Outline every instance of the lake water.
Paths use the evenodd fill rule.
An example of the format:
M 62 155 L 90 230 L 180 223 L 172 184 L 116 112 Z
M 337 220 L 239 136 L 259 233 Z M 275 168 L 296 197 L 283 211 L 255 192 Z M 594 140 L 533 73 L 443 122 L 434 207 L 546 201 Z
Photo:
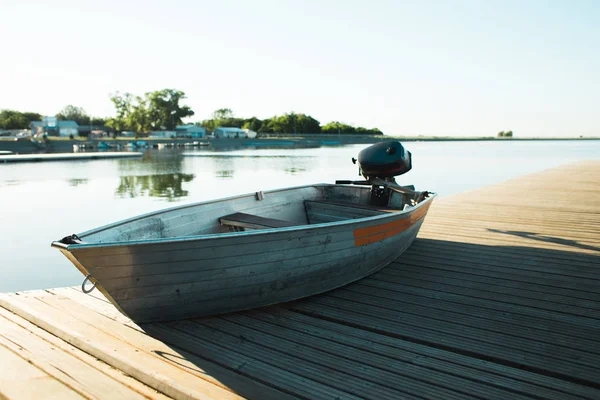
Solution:
M 323 182 L 332 183 L 337 179 L 358 179 L 357 167 L 350 162 L 366 144 L 308 149 L 249 149 L 226 152 L 195 151 L 189 157 L 176 150 L 150 150 L 140 159 L 7 164 L 0 165 L 0 292 L 78 285 L 84 278 L 58 250 L 50 248 L 51 241 L 118 220 L 167 207 L 261 190 Z M 600 159 L 600 141 L 509 141 L 503 142 L 409 142 L 404 145 L 413 155 L 413 170 L 397 179 L 400 184 L 414 184 L 417 189 L 433 191 L 445 196 L 579 160 Z

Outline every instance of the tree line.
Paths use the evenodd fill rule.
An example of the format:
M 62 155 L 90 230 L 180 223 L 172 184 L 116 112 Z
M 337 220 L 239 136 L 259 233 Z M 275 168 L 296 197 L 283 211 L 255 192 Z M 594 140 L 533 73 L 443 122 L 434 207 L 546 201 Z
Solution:
M 260 133 L 276 133 L 285 134 L 308 133 L 341 134 L 356 134 L 379 135 L 383 134 L 379 129 L 375 128 L 369 129 L 362 127 L 355 127 L 338 122 L 331 122 L 323 126 L 321 126 L 319 121 L 307 114 L 290 112 L 280 116 L 276 116 L 262 120 L 256 117 L 246 118 L 236 118 L 232 110 L 228 108 L 217 109 L 212 115 L 212 118 L 195 123 L 204 127 L 209 131 L 213 131 L 217 127 L 234 127 L 251 130 Z
M 141 96 L 137 96 L 130 93 L 115 93 L 110 99 L 115 108 L 115 115 L 107 118 L 92 118 L 83 108 L 71 105 L 66 106 L 55 116 L 60 120 L 72 120 L 81 125 L 107 126 L 119 132 L 123 131 L 146 132 L 161 130 L 173 131 L 186 118 L 192 117 L 195 113 L 189 106 L 181 104 L 187 97 L 183 91 L 172 89 L 164 89 L 159 91 L 148 92 Z M 330 122 L 322 126 L 318 120 L 308 114 L 291 112 L 282 115 L 264 119 L 260 119 L 256 117 L 244 118 L 237 118 L 230 108 L 222 108 L 213 112 L 212 117 L 195 123 L 204 127 L 210 132 L 214 131 L 216 127 L 234 127 L 251 130 L 260 133 L 294 134 L 299 133 L 352 134 L 379 135 L 383 134 L 378 128 L 372 128 L 356 127 L 336 121 Z M 0 128 L 7 129 L 28 129 L 32 121 L 42 121 L 42 115 L 34 112 L 20 112 L 12 110 L 1 110 L 0 115 Z
M 34 112 L 21 112 L 13 110 L 0 110 L 0 128 L 5 129 L 29 129 L 32 122 L 41 121 L 43 117 L 41 114 Z M 106 122 L 105 118 L 90 117 L 84 109 L 69 104 L 56 114 L 57 120 L 69 120 L 77 122 L 80 125 L 90 125 L 103 126 Z

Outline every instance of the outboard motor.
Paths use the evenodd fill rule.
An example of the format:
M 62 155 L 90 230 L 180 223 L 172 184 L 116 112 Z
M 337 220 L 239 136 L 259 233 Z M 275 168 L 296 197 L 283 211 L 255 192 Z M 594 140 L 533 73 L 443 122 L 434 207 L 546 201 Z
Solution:
M 360 170 L 360 174 L 364 176 L 367 180 L 372 177 L 387 178 L 392 178 L 403 174 L 411 170 L 412 164 L 411 153 L 404 148 L 399 141 L 385 141 L 370 146 L 359 152 L 358 159 L 358 163 Z
M 412 202 L 417 203 L 427 196 L 428 192 L 415 192 L 413 187 L 407 187 L 398 185 L 395 181 L 394 177 L 404 174 L 411 170 L 412 166 L 412 160 L 411 153 L 405 149 L 399 141 L 385 141 L 370 146 L 359 152 L 358 159 L 351 159 L 355 164 L 358 160 L 359 169 L 359 173 L 367 180 L 363 181 L 336 181 L 336 183 L 345 184 L 371 185 L 371 194 L 370 205 L 387 207 L 392 190 L 409 196 Z

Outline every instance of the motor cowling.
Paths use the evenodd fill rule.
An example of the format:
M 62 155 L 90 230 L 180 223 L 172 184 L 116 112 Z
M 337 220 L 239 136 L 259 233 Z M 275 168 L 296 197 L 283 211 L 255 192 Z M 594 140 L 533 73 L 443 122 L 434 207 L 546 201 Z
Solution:
M 412 166 L 412 162 L 411 153 L 405 149 L 399 141 L 385 141 L 370 146 L 359 152 L 357 160 L 362 174 L 366 179 L 373 177 L 387 178 L 401 175 L 411 170 Z

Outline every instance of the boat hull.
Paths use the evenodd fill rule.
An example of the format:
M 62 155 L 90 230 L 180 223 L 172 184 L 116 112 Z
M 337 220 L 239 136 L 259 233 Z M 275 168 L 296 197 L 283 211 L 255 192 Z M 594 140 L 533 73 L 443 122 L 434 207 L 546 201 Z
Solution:
M 207 235 L 181 240 L 155 240 L 139 243 L 92 246 L 66 246 L 60 249 L 85 275 L 89 275 L 104 295 L 125 314 L 137 323 L 176 320 L 225 313 L 286 302 L 329 291 L 365 277 L 379 270 L 401 256 L 415 239 L 433 198 L 429 198 L 409 211 L 389 214 L 371 218 L 367 217 L 336 223 L 325 223 L 286 228 L 216 235 Z

